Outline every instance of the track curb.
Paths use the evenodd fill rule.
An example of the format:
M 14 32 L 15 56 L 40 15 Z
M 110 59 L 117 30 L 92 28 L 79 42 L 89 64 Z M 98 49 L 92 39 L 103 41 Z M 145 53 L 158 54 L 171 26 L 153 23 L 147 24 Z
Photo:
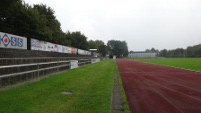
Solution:
M 109 113 L 122 113 L 122 104 L 121 95 L 120 88 L 118 80 L 118 75 L 116 70 L 115 69 L 114 76 L 114 83 L 112 92 L 111 101 L 111 112 Z

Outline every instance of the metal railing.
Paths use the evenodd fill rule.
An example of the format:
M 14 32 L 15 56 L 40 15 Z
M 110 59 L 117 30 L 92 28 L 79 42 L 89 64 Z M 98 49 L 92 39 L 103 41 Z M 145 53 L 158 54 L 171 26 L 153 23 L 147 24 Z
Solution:
M 62 61 L 48 62 L 34 63 L 26 64 L 8 65 L 4 66 L 0 66 L 0 86 L 3 85 L 12 84 L 10 83 L 15 83 L 15 82 L 29 79 L 37 77 L 44 75 L 50 74 L 64 70 L 66 70 L 70 69 L 70 61 L 72 60 L 67 60 L 69 61 Z M 91 63 L 91 60 L 89 59 L 76 59 L 78 60 L 78 64 L 79 66 Z

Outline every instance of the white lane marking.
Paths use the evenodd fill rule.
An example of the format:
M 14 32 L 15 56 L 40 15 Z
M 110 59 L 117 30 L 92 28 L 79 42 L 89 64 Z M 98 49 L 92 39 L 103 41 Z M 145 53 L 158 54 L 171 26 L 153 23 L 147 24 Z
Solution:
M 180 78 L 177 78 L 172 76 L 168 74 L 167 76 L 171 77 L 169 78 L 174 78 L 174 79 L 188 83 L 192 84 L 201 85 L 201 84 L 193 82 L 194 81 L 188 81 L 190 80 L 187 81 Z
M 188 95 L 178 91 L 174 90 L 171 89 L 158 83 L 153 82 L 143 77 L 142 78 L 146 79 L 146 80 L 151 82 L 157 85 L 165 88 L 171 91 L 179 93 L 191 98 L 197 100 L 197 101 L 201 101 L 201 99 L 196 98 L 192 96 Z
M 191 89 L 196 91 L 201 92 L 201 90 L 199 90 L 186 86 L 176 82 L 170 81 L 168 81 L 162 78 L 154 76 L 155 75 L 150 74 L 151 76 L 156 78 L 159 79 L 163 80 L 164 81 L 169 82 L 180 85 L 181 86 Z
M 144 82 L 148 85 L 149 86 L 157 93 L 169 103 L 179 111 L 179 112 L 184 113 L 181 109 L 180 109 L 168 99 L 158 91 L 154 88 L 152 87 L 154 86 L 152 86 L 147 82 L 145 82 L 146 81 L 147 81 L 144 77 L 142 77 L 138 74 L 136 74 L 136 75 L 144 79 L 145 80 Z

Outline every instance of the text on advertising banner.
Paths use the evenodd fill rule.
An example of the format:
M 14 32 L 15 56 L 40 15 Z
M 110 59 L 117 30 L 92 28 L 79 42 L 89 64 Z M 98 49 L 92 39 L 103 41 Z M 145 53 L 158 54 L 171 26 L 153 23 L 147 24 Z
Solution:
M 6 33 L 0 32 L 0 47 L 3 48 L 8 48 L 23 49 L 27 49 L 27 38 L 19 36 Z

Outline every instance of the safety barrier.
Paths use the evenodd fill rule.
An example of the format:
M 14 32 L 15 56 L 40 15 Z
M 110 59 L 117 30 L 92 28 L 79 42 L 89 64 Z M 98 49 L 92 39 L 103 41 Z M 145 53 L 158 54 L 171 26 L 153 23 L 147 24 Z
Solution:
M 3 58 L 5 59 L 0 59 L 0 62 L 4 63 L 5 65 L 2 66 L 1 64 L 0 69 L 0 86 L 14 83 L 16 82 L 25 80 L 41 76 L 50 74 L 64 70 L 68 70 L 71 69 L 76 68 L 83 65 L 89 64 L 91 63 L 91 59 L 73 59 L 72 57 L 70 61 L 68 58 L 41 58 L 43 59 L 36 58 L 30 59 L 32 58 L 28 58 L 22 59 L 22 58 L 15 60 L 17 59 L 9 59 Z M 75 63 L 72 63 L 73 62 Z

